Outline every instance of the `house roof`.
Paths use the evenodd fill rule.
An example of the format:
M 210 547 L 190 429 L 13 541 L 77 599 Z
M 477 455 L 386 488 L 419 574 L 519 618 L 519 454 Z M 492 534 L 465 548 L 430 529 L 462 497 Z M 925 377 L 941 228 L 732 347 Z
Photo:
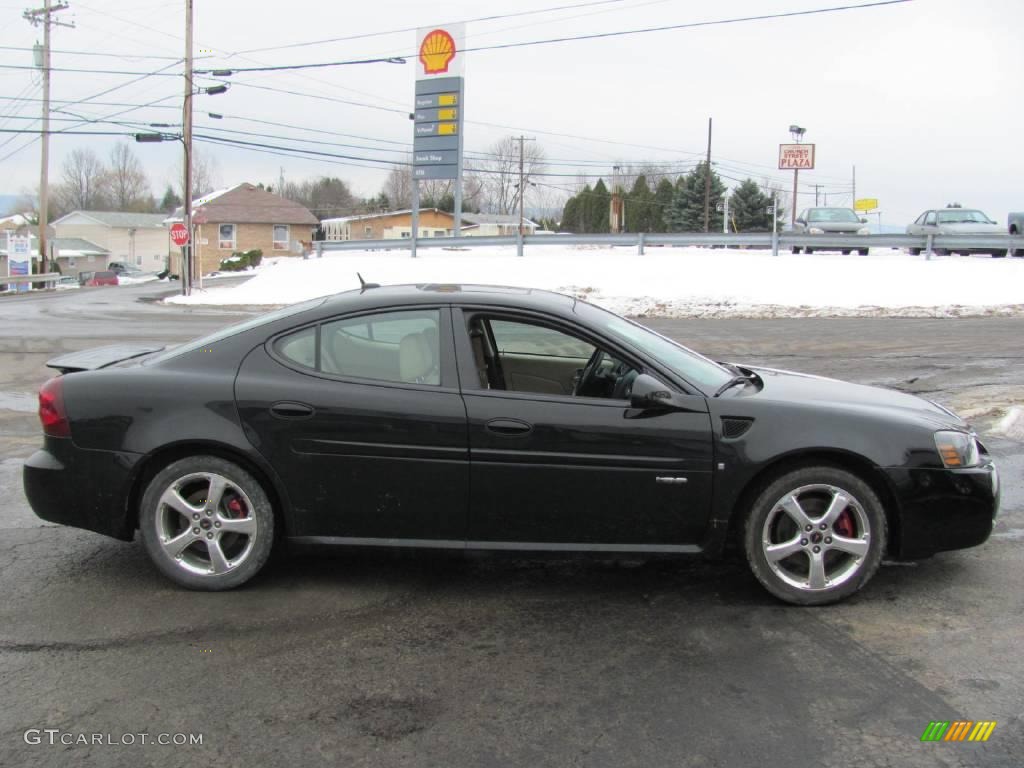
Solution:
M 463 213 L 462 217 L 464 221 L 470 221 L 479 224 L 506 224 L 518 226 L 520 220 L 518 215 Z M 524 225 L 536 227 L 539 225 L 526 217 L 523 220 Z
M 76 210 L 54 221 L 53 225 L 58 225 L 73 216 L 83 216 L 93 220 L 102 225 L 112 228 L 138 229 L 143 228 L 162 228 L 165 216 L 161 214 L 111 211 L 96 211 Z
M 351 222 L 404 215 L 408 215 L 412 213 L 412 208 L 391 211 L 362 214 L 324 219 L 322 224 Z M 442 211 L 437 208 L 419 208 L 420 213 L 433 212 L 454 217 L 450 212 Z
M 238 185 L 211 193 L 194 201 L 193 215 L 200 211 L 204 214 L 206 221 L 212 223 L 255 224 L 290 224 L 315 226 L 320 222 L 309 210 L 300 204 L 247 183 Z M 164 219 L 165 223 L 182 221 L 183 210 L 180 206 L 171 216 Z
M 54 249 L 59 257 L 91 255 L 110 255 L 110 251 L 87 240 L 82 238 L 56 238 L 52 240 Z

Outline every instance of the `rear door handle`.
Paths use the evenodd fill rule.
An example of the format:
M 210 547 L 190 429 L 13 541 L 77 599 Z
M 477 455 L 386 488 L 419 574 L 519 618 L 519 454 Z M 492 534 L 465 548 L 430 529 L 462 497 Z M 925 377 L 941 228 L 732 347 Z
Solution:
M 273 416 L 283 419 L 304 419 L 313 416 L 315 409 L 310 405 L 304 403 L 288 401 L 276 402 L 270 407 L 270 411 Z
M 520 436 L 525 435 L 531 432 L 533 428 L 531 424 L 517 419 L 503 418 L 489 420 L 485 425 L 487 430 L 493 433 L 504 436 Z

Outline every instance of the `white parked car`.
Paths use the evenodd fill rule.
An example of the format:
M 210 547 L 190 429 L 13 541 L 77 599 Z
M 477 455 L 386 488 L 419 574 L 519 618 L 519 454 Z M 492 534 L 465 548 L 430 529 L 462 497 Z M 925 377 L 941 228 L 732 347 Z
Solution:
M 948 207 L 941 209 L 933 209 L 925 211 L 912 223 L 907 226 L 906 232 L 910 235 L 956 235 L 979 234 L 1005 234 L 1004 228 L 980 210 L 954 207 Z M 1005 257 L 1008 249 L 969 248 L 971 249 L 956 249 L 956 253 L 964 254 L 975 253 L 989 253 L 994 257 Z M 947 255 L 955 251 L 936 248 L 935 253 L 939 255 Z M 915 256 L 921 253 L 922 248 L 911 248 L 910 253 Z

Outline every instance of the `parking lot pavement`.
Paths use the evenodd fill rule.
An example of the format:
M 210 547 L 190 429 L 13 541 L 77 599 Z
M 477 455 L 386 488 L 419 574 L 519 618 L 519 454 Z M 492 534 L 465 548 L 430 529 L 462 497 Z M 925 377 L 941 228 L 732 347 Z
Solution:
M 980 548 L 882 568 L 866 591 L 842 605 L 819 609 L 790 609 L 767 596 L 739 561 L 570 561 L 306 550 L 287 552 L 242 590 L 224 594 L 193 594 L 173 588 L 150 568 L 140 546 L 42 524 L 28 510 L 20 490 L 20 462 L 39 442 L 31 393 L 47 375 L 42 362 L 55 351 L 117 340 L 117 335 L 174 342 L 222 325 L 235 314 L 179 311 L 135 300 L 157 294 L 151 286 L 62 299 L 0 304 L 0 587 L 0 765 L 191 765 L 200 760 L 221 764 L 384 765 L 718 766 L 769 765 L 1017 766 L 1024 751 L 1024 668 L 1019 651 L 1024 612 L 1024 449 L 1013 440 L 986 437 L 1003 473 L 1004 509 L 994 537 Z M 1017 343 L 1024 320 L 950 320 L 646 321 L 715 358 L 753 362 L 914 390 L 947 404 L 982 402 L 982 421 L 1016 398 L 1023 365 Z M 127 734 L 202 734 L 203 745 L 75 745 L 26 744 L 24 733 L 32 727 L 120 740 Z M 997 720 L 987 744 L 921 743 L 919 739 L 930 720 Z

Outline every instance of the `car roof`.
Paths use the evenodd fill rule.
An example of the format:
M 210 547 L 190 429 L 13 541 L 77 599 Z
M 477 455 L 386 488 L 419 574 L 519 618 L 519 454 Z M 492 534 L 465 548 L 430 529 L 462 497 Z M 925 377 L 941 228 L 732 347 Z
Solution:
M 574 298 L 560 293 L 532 288 L 474 284 L 431 283 L 377 286 L 343 292 L 328 297 L 322 308 L 325 312 L 344 311 L 365 306 L 366 308 L 404 305 L 448 303 L 486 305 L 547 311 L 571 311 L 576 302 Z

